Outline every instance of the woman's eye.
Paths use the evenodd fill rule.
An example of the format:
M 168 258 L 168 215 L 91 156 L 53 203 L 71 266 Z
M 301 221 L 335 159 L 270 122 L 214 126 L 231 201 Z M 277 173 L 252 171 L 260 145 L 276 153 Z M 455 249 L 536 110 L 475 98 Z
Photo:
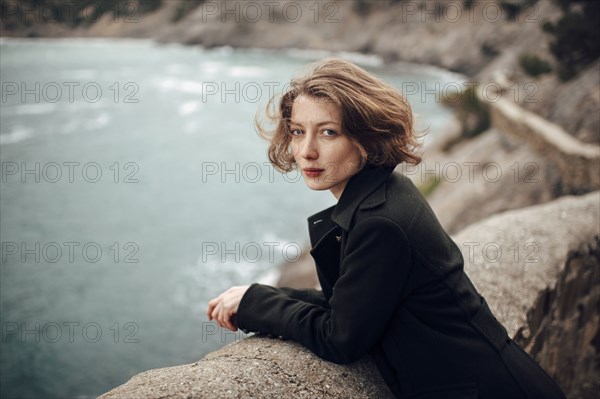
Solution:
M 333 136 L 337 134 L 337 132 L 331 129 L 327 129 L 323 130 L 323 131 L 326 136 Z
M 298 129 L 292 129 L 291 128 L 290 133 L 293 136 L 300 135 L 301 133 L 302 132 Z

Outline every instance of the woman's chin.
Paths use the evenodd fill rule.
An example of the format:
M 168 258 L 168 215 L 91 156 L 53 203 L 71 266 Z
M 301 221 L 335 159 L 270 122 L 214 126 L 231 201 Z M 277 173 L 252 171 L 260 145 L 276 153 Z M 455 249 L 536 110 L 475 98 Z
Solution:
M 314 178 L 306 178 L 305 181 L 306 186 L 312 190 L 317 191 L 321 191 L 326 190 L 330 188 L 330 185 L 323 182 L 318 182 L 317 180 L 316 182 Z

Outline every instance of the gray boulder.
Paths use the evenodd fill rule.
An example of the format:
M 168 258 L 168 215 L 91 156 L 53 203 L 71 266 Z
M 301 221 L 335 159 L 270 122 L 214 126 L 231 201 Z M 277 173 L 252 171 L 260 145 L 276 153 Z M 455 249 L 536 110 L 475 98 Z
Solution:
M 125 384 L 101 396 L 100 399 L 163 398 L 273 398 L 353 398 L 394 399 L 393 395 L 388 389 L 378 372 L 375 365 L 368 356 L 349 365 L 340 365 L 322 360 L 300 345 L 292 341 L 256 336 L 251 336 L 240 341 L 231 343 L 219 350 L 209 354 L 196 363 L 146 371 L 135 376 Z
M 495 316 L 507 329 L 511 337 L 529 335 L 527 312 L 534 307 L 538 294 L 549 287 L 553 287 L 564 270 L 565 260 L 569 251 L 577 249 L 583 243 L 593 242 L 595 236 L 600 234 L 600 190 L 581 196 L 566 196 L 551 202 L 522 209 L 507 211 L 490 217 L 466 228 L 452 237 L 461 249 L 465 262 L 465 270 L 476 287 L 488 302 Z

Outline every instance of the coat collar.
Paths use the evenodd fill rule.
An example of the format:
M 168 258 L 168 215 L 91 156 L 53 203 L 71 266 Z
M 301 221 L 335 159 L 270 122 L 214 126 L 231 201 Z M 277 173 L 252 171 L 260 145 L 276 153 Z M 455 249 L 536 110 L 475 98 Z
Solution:
M 354 214 L 359 205 L 361 209 L 373 207 L 385 202 L 385 190 L 375 190 L 379 187 L 386 181 L 396 167 L 376 167 L 367 164 L 356 174 L 351 177 L 343 191 L 341 196 L 333 211 L 331 218 L 333 221 L 345 230 L 348 231 Z M 367 200 L 364 199 L 369 196 Z
M 354 214 L 359 207 L 362 209 L 373 207 L 385 202 L 385 189 L 377 190 L 389 177 L 395 168 L 394 166 L 378 167 L 366 164 L 363 168 L 349 179 L 337 204 L 330 207 L 313 215 L 308 218 L 310 235 L 313 246 L 319 238 L 333 227 L 332 221 L 347 232 L 349 230 Z

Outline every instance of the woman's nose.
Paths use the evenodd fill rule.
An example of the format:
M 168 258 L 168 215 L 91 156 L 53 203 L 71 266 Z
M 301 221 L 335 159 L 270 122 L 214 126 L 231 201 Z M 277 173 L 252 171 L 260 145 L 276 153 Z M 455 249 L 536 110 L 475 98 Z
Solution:
M 316 159 L 318 156 L 318 150 L 316 141 L 314 137 L 310 135 L 306 135 L 300 146 L 300 156 L 306 159 Z

